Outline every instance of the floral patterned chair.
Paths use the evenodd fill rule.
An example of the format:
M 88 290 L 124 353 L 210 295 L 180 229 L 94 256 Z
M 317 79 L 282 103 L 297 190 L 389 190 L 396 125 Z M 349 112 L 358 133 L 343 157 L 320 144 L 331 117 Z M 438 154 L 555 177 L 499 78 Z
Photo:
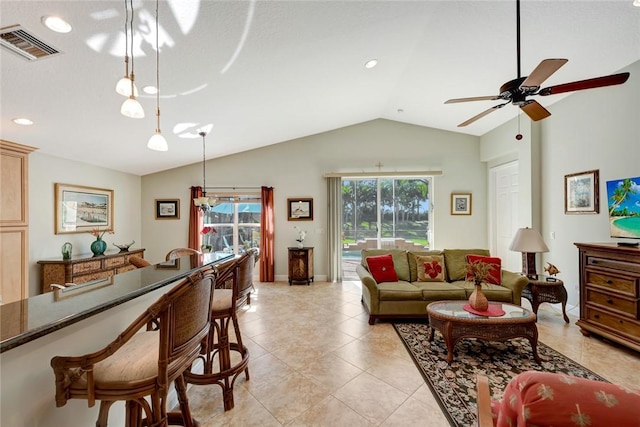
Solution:
M 518 427 L 533 426 L 582 427 L 637 426 L 640 422 L 640 390 L 633 390 L 609 383 L 547 372 L 527 371 L 514 377 L 507 385 L 501 402 L 491 401 L 489 386 L 487 377 L 478 374 L 477 386 L 478 390 L 478 427 Z

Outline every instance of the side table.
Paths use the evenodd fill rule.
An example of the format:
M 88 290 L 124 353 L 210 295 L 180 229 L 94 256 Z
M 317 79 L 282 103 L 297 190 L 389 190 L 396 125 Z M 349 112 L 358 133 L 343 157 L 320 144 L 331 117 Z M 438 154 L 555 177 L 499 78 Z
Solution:
M 558 303 L 562 303 L 562 309 L 563 317 L 566 323 L 569 323 L 569 319 L 566 312 L 567 293 L 562 280 L 557 279 L 554 281 L 547 281 L 548 276 L 542 275 L 538 275 L 537 279 L 528 278 L 529 281 L 523 290 L 522 295 L 525 298 L 530 301 L 534 313 L 537 315 L 538 307 L 545 302 L 554 304 Z
M 288 269 L 289 275 L 288 279 L 290 287 L 293 282 L 306 282 L 308 286 L 309 284 L 314 281 L 314 276 L 313 247 L 305 247 L 301 248 L 293 247 L 288 247 Z

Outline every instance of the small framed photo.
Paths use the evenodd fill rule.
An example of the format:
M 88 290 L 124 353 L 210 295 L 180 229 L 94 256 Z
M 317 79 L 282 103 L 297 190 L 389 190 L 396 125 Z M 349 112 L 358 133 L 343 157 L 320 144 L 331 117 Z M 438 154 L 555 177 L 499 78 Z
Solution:
M 288 221 L 313 221 L 313 198 L 287 198 L 288 214 Z
M 180 219 L 180 199 L 155 199 L 156 209 L 156 219 Z
M 471 215 L 472 211 L 472 193 L 451 193 L 451 215 Z
M 571 174 L 565 175 L 564 180 L 564 196 L 565 214 L 599 214 L 599 169 Z

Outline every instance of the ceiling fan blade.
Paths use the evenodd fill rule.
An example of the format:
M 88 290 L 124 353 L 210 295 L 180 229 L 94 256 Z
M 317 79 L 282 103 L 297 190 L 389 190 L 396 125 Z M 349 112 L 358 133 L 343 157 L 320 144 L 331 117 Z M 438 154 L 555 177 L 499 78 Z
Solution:
M 492 112 L 503 107 L 503 106 L 508 104 L 510 102 L 506 102 L 506 103 L 496 105 L 490 108 L 471 118 L 466 121 L 459 124 L 458 127 L 463 127 L 468 125 L 487 115 Z
M 493 96 L 486 96 L 474 97 L 462 98 L 450 99 L 446 101 L 445 100 L 445 104 L 456 103 L 466 102 L 473 101 L 494 100 L 500 99 L 501 98 L 497 95 Z
M 621 84 L 626 82 L 629 77 L 630 73 L 627 72 L 600 77 L 572 82 L 548 87 L 540 90 L 538 94 L 544 96 L 581 90 L 602 87 Z
M 524 81 L 519 87 L 538 87 L 548 78 L 560 68 L 569 61 L 566 59 L 546 59 L 541 61 L 538 65 Z
M 520 106 L 521 110 L 525 112 L 531 119 L 531 120 L 536 121 L 549 117 L 552 114 L 547 110 L 540 104 L 536 101 L 532 100 L 527 101 L 527 102 Z

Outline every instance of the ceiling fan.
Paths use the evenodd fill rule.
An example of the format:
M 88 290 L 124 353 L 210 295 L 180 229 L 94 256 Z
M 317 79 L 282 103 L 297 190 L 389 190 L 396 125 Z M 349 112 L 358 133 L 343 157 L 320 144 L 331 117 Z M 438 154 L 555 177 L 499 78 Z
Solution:
M 549 111 L 536 101 L 527 97 L 537 95 L 544 96 L 621 84 L 627 81 L 630 74 L 628 72 L 599 77 L 551 86 L 541 89 L 540 85 L 568 61 L 567 59 L 543 59 L 529 76 L 521 76 L 520 55 L 520 0 L 516 0 L 517 51 L 517 69 L 518 77 L 502 85 L 498 95 L 448 99 L 445 104 L 475 101 L 492 100 L 502 100 L 506 102 L 494 106 L 459 124 L 458 128 L 466 126 L 510 103 L 516 105 L 534 121 L 543 119 L 551 115 Z

